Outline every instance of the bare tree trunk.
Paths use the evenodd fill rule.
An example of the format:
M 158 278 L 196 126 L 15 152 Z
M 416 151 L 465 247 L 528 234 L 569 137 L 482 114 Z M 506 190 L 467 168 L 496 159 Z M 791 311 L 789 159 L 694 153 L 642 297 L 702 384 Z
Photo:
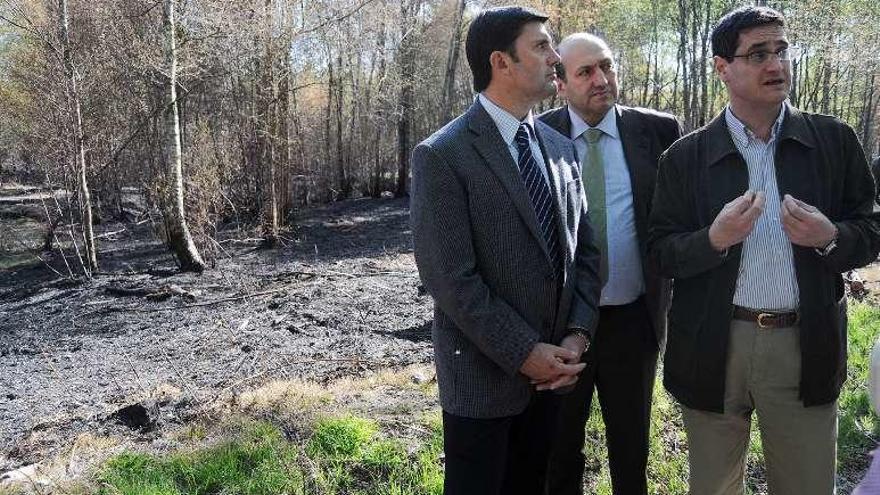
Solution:
M 697 8 L 697 2 L 691 0 L 691 36 L 690 53 L 691 57 L 690 62 L 691 100 L 689 103 L 691 120 L 691 125 L 693 129 L 699 127 L 699 99 L 700 81 L 698 71 L 698 38 L 699 14 Z
M 274 247 L 278 244 L 279 228 L 277 187 L 276 140 L 278 131 L 276 110 L 278 105 L 277 83 L 275 75 L 275 53 L 272 36 L 272 0 L 265 0 L 264 31 L 260 40 L 263 50 L 263 60 L 259 65 L 259 74 L 256 81 L 259 86 L 255 92 L 256 99 L 255 106 L 257 110 L 254 120 L 254 125 L 258 150 L 260 176 L 263 177 L 263 202 L 262 223 L 263 245 L 267 247 Z
M 873 146 L 873 139 L 874 135 L 871 131 L 873 127 L 873 120 L 876 108 L 876 102 L 875 87 L 876 75 L 873 71 L 869 71 L 866 75 L 866 87 L 863 102 L 863 107 L 859 121 L 859 128 L 861 135 L 861 141 L 866 153 L 870 159 Z
M 690 108 L 691 94 L 687 52 L 688 54 L 687 32 L 688 34 L 687 21 L 687 10 L 685 0 L 678 0 L 679 14 L 679 59 L 681 68 L 682 98 L 682 109 L 681 113 L 684 121 L 686 130 L 693 130 Z
M 400 42 L 397 59 L 398 75 L 400 79 L 400 93 L 397 99 L 397 186 L 393 194 L 398 198 L 406 196 L 406 180 L 409 173 L 409 133 L 412 104 L 412 71 L 412 39 L 413 35 L 409 19 L 410 11 L 409 7 L 410 1 L 400 1 Z
M 792 61 L 792 68 L 791 72 L 792 76 L 791 87 L 789 98 L 792 103 L 796 108 L 800 106 L 799 99 L 800 93 L 799 89 L 801 82 L 801 72 L 802 70 L 800 61 Z
M 335 102 L 335 111 L 336 133 L 335 139 L 336 155 L 336 166 L 339 191 L 339 199 L 343 199 L 348 198 L 351 194 L 351 181 L 346 166 L 343 142 L 343 81 L 341 72 L 342 70 L 342 62 L 341 51 L 337 55 L 337 72 L 334 83 L 336 97 Z M 332 60 L 328 63 L 333 64 Z
M 708 58 L 708 38 L 711 27 L 711 0 L 707 0 L 704 4 L 705 11 L 704 16 L 704 22 L 701 34 L 701 55 L 699 64 L 701 93 L 700 98 L 700 109 L 699 120 L 697 125 L 701 126 L 705 125 L 707 119 L 708 105 L 708 90 L 707 69 L 706 65 Z
M 648 67 L 649 73 L 653 70 L 651 99 L 649 100 L 648 105 L 653 108 L 658 108 L 660 105 L 660 94 L 661 78 L 659 70 L 659 54 L 660 50 L 659 35 L 659 27 L 660 21 L 657 10 L 658 9 L 657 0 L 651 1 L 652 9 L 652 16 L 653 24 L 651 44 L 651 54 L 649 58 Z
M 825 114 L 829 113 L 829 109 L 831 98 L 830 90 L 831 91 L 830 83 L 831 75 L 831 65 L 827 58 L 823 58 L 822 71 L 821 75 L 822 81 L 822 98 L 820 102 L 820 112 Z
M 182 150 L 176 88 L 177 80 L 177 67 L 175 29 L 175 0 L 163 0 L 164 49 L 166 64 L 169 73 L 168 90 L 169 101 L 165 111 L 165 136 L 163 145 L 164 159 L 166 167 L 165 206 L 165 224 L 169 247 L 175 255 L 182 271 L 203 272 L 204 263 L 194 243 L 186 222 L 184 210 L 184 191 L 182 171 Z
M 334 71 L 332 53 L 328 44 L 327 51 L 328 78 L 327 93 L 327 102 L 325 110 L 325 114 L 323 130 L 323 144 L 322 148 L 324 155 L 324 161 L 328 166 L 331 161 L 331 122 L 333 115 L 332 111 L 334 94 Z
M 290 56 L 282 56 L 283 61 L 280 69 L 284 75 L 279 82 L 278 95 L 279 100 L 276 110 L 282 159 L 281 162 L 279 184 L 279 222 L 286 225 L 288 220 L 287 213 L 293 207 L 290 192 L 290 186 L 293 158 L 291 140 L 290 109 Z M 287 46 L 289 42 L 282 45 Z
M 59 20 L 63 50 L 63 57 L 64 69 L 69 85 L 70 97 L 73 107 L 74 138 L 79 200 L 82 220 L 83 236 L 85 249 L 84 274 L 89 277 L 98 269 L 91 203 L 91 197 L 87 179 L 87 166 L 85 156 L 85 137 L 83 127 L 81 107 L 76 73 L 70 50 L 68 22 L 68 7 L 67 0 L 59 0 Z
M 444 79 L 442 98 L 442 108 L 440 113 L 443 124 L 452 118 L 452 107 L 455 78 L 460 51 L 462 28 L 461 26 L 466 2 L 463 0 L 458 0 L 455 19 L 452 28 L 452 34 L 449 45 L 447 55 L 447 61 Z
M 412 18 L 418 11 L 419 0 L 401 1 L 401 42 L 399 46 L 398 64 L 400 81 L 400 91 L 398 101 L 398 123 L 397 127 L 398 145 L 398 170 L 395 197 L 403 197 L 407 195 L 407 181 L 409 173 L 410 136 L 413 100 L 414 54 L 414 34 L 416 20 Z
M 386 113 L 382 105 L 377 105 L 373 143 L 374 156 L 373 157 L 373 188 L 377 197 L 381 196 L 384 187 L 383 180 L 383 175 L 384 169 L 382 159 L 383 155 L 382 150 L 382 137 L 385 126 L 385 119 Z M 387 25 L 382 21 L 377 42 L 377 49 L 381 54 L 379 61 L 378 80 L 385 80 L 387 67 L 387 55 L 384 48 L 386 37 Z
M 355 148 L 358 155 L 368 150 L 361 144 L 365 142 L 359 132 L 360 128 L 359 123 L 365 98 L 360 96 L 367 93 L 362 90 L 363 62 L 363 57 L 356 55 L 352 52 L 348 53 L 349 59 L 347 64 L 348 70 L 348 76 L 351 86 L 351 93 L 353 97 L 351 103 L 351 113 L 348 119 L 348 137 L 345 141 L 346 170 L 349 178 L 348 182 L 350 189 L 354 191 L 355 177 L 361 176 L 364 168 L 362 160 L 354 160 Z
M 849 86 L 846 101 L 847 103 L 843 112 L 844 117 L 842 118 L 846 121 L 851 121 L 853 114 L 854 105 L 855 99 L 855 83 L 858 78 L 856 74 L 854 73 L 849 76 L 850 83 Z

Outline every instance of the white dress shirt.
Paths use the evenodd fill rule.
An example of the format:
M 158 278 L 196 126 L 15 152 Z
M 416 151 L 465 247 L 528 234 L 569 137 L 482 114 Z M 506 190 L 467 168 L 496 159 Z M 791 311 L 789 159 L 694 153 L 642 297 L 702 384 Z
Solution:
M 515 137 L 520 125 L 524 123 L 528 126 L 531 151 L 540 171 L 541 171 L 549 186 L 548 176 L 542 152 L 534 130 L 534 118 L 531 109 L 523 121 L 521 121 L 505 110 L 494 103 L 486 96 L 481 93 L 478 96 L 479 101 L 495 123 L 512 156 L 514 164 L 517 164 L 519 160 L 519 152 L 515 141 Z
M 631 180 L 617 124 L 616 109 L 612 108 L 606 114 L 602 121 L 595 127 L 602 131 L 598 144 L 604 167 L 607 236 L 608 252 L 601 255 L 607 256 L 608 266 L 608 279 L 601 292 L 600 305 L 622 305 L 632 303 L 645 291 L 643 271 L 635 219 Z M 591 127 L 568 106 L 571 123 L 571 137 L 574 142 L 583 170 L 587 149 L 585 132 Z
M 779 134 L 784 118 L 784 104 L 772 128 L 768 142 L 761 141 L 734 115 L 729 106 L 725 112 L 726 123 L 733 142 L 747 164 L 750 190 L 765 192 L 765 204 L 763 213 L 759 216 L 752 231 L 743 243 L 740 267 L 733 301 L 735 305 L 753 309 L 780 310 L 797 310 L 799 303 L 799 294 L 794 265 L 792 245 L 782 229 L 781 220 L 781 200 L 776 178 L 775 155 Z

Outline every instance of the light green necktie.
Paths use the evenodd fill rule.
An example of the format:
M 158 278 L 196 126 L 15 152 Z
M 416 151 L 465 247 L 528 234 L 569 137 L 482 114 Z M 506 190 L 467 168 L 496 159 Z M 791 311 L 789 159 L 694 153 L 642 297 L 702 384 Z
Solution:
M 608 260 L 606 205 L 604 167 L 602 156 L 599 147 L 599 140 L 603 133 L 600 129 L 590 128 L 582 134 L 587 144 L 586 156 L 582 164 L 582 173 L 588 204 L 589 217 L 594 233 L 594 241 L 600 252 L 600 276 L 603 286 L 608 280 Z

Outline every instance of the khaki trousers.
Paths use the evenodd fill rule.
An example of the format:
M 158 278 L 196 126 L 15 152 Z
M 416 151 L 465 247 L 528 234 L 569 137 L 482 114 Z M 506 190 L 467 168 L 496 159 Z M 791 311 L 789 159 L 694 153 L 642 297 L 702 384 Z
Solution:
M 759 328 L 755 323 L 733 320 L 731 324 L 728 351 L 723 414 L 703 411 L 682 407 L 689 447 L 690 495 L 740 495 L 744 493 L 744 472 L 748 447 L 752 412 L 756 412 L 766 466 L 768 487 L 770 495 L 828 495 L 835 492 L 837 420 L 837 403 L 805 408 L 798 396 L 801 365 L 798 327 L 771 329 Z

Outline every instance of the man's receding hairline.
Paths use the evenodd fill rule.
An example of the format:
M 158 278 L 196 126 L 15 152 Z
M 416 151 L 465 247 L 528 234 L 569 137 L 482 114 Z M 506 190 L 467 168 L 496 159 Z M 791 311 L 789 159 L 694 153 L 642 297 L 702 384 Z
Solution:
M 588 33 L 574 33 L 565 37 L 557 46 L 557 51 L 561 57 L 571 48 L 578 46 L 586 46 L 599 49 L 599 51 L 606 51 L 611 53 L 610 47 L 608 45 L 601 37 Z

